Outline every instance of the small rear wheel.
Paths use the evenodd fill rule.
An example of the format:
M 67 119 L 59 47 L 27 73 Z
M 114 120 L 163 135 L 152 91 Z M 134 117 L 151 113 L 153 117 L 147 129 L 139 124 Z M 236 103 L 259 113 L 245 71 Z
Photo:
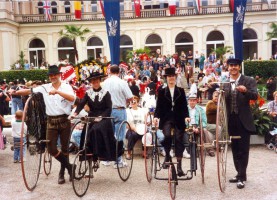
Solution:
M 145 134 L 143 138 L 144 152 L 145 169 L 147 181 L 150 183 L 152 179 L 154 159 L 154 144 L 153 139 L 154 139 L 153 135 L 152 126 L 149 127 L 150 131 L 148 131 L 148 128 L 146 123 L 145 126 Z M 152 119 L 151 115 L 149 115 L 150 119 L 150 124 L 152 124 Z
M 50 174 L 52 165 L 52 157 L 48 151 L 47 148 L 44 154 L 43 165 L 44 171 L 47 176 Z
M 175 167 L 173 164 L 170 164 L 168 171 L 168 176 L 169 190 L 171 198 L 173 200 L 176 198 L 176 192 L 177 180 L 177 176 L 176 172 Z
M 116 146 L 116 157 L 117 161 L 116 162 L 116 166 L 118 171 L 119 177 L 120 177 L 122 181 L 127 181 L 130 176 L 132 170 L 133 160 L 134 150 L 130 150 L 129 155 L 128 154 L 127 146 L 128 148 L 128 143 L 127 139 L 123 145 L 123 141 L 118 141 L 117 139 Z M 127 129 L 127 130 L 131 130 L 130 124 L 126 121 L 123 121 L 120 126 L 116 138 L 120 138 L 119 135 L 122 132 L 126 133 L 126 127 Z
M 72 183 L 73 189 L 75 193 L 78 197 L 81 197 L 85 195 L 88 189 L 90 181 L 91 175 L 91 163 L 87 156 L 86 157 L 86 152 L 85 150 L 81 150 L 76 154 L 73 165 L 74 166 L 76 167 L 75 170 L 73 168 L 72 175 Z

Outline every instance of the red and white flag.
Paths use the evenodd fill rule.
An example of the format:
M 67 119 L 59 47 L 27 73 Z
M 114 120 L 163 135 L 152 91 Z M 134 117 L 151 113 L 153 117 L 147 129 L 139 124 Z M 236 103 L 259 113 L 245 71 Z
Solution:
M 51 9 L 51 2 L 50 2 L 47 0 L 45 0 L 43 3 L 43 7 L 45 15 L 45 20 L 47 21 L 51 21 L 52 20 L 51 17 L 51 11 L 50 13 Z
M 176 13 L 176 0 L 168 0 L 169 6 L 170 15 L 175 15 Z
M 233 14 L 234 11 L 234 0 L 229 0 L 229 4 L 230 10 Z
M 62 73 L 61 76 L 62 81 L 64 81 L 68 83 L 70 81 L 71 81 L 75 84 L 77 80 L 76 74 L 74 69 L 72 65 L 68 65 L 60 67 L 60 72 Z
M 103 16 L 105 17 L 104 5 L 103 4 L 102 0 L 98 1 L 100 2 L 100 6 Z
M 141 9 L 140 0 L 134 0 L 134 5 L 136 17 L 140 17 L 141 15 Z
M 196 13 L 199 14 L 200 12 L 200 0 L 195 0 L 195 5 Z

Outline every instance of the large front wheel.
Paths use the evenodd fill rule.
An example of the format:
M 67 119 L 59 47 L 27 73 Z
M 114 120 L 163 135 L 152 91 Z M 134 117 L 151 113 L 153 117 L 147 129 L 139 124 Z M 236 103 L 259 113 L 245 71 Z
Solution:
M 154 143 L 153 139 L 154 139 L 153 135 L 152 124 L 152 117 L 153 116 L 149 115 L 150 121 L 150 125 L 148 128 L 147 124 L 147 120 L 145 123 L 145 133 L 142 139 L 143 144 L 144 148 L 144 153 L 145 169 L 147 181 L 150 183 L 152 179 L 154 158 Z
M 33 191 L 36 187 L 40 172 L 42 153 L 41 149 L 41 145 L 39 142 L 40 126 L 41 128 L 40 120 L 40 116 L 38 113 L 38 109 L 36 109 L 37 102 L 30 96 L 26 102 L 23 114 L 21 134 L 20 148 L 21 164 L 22 174 L 25 186 L 29 191 Z M 29 124 L 30 124 L 27 128 L 27 133 L 26 130 L 26 125 L 25 123 L 28 119 Z
M 221 192 L 224 192 L 226 187 L 226 174 L 227 160 L 228 140 L 228 132 L 226 106 L 225 102 L 224 93 L 220 93 L 218 100 L 217 108 L 216 129 L 216 147 L 217 165 L 218 181 Z
M 119 177 L 120 177 L 122 181 L 127 181 L 130 176 L 132 168 L 133 162 L 134 151 L 133 149 L 128 151 L 127 149 L 128 145 L 128 140 L 122 141 L 117 140 L 116 147 L 116 166 L 118 171 Z M 123 121 L 120 126 L 117 135 L 116 139 L 121 138 L 119 135 L 122 134 L 126 135 L 126 129 L 129 130 L 131 130 L 131 128 L 128 122 L 127 121 Z M 127 155 L 128 153 L 129 155 L 129 156 Z

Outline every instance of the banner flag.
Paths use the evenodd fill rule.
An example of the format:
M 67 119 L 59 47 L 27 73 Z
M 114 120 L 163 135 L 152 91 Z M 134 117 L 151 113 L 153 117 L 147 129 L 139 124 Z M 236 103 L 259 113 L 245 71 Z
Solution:
M 141 15 L 141 7 L 140 0 L 134 0 L 134 4 L 136 17 L 140 17 Z
M 51 2 L 50 2 L 47 0 L 45 0 L 43 3 L 43 7 L 45 15 L 45 20 L 47 21 L 51 21 L 52 20 L 50 12 L 51 8 Z
M 111 64 L 115 64 L 119 65 L 120 55 L 120 0 L 105 0 L 104 3 L 105 19 L 108 38 L 110 50 L 111 60 Z
M 234 1 L 236 0 L 229 0 L 230 13 L 231 11 L 233 14 L 234 10 Z
M 197 15 L 198 14 L 200 13 L 200 0 L 194 0 L 194 4 Z
M 81 10 L 81 1 L 75 1 L 74 3 L 75 15 L 75 19 L 80 20 L 81 20 L 81 13 L 82 15 Z
M 170 15 L 175 15 L 176 13 L 176 0 L 168 0 L 169 6 Z
M 102 13 L 102 14 L 105 18 L 105 16 L 104 6 L 102 0 L 98 1 L 100 2 L 100 6 Z
M 234 44 L 235 58 L 237 58 L 243 60 L 243 27 L 244 19 L 246 8 L 246 4 L 247 0 L 243 0 L 239 1 L 234 1 L 234 5 L 233 24 L 233 32 Z

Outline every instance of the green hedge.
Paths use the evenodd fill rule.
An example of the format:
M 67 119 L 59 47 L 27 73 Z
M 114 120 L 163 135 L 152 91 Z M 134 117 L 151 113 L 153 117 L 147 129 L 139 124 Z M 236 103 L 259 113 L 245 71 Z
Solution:
M 244 69 L 245 75 L 254 77 L 257 76 L 257 75 L 266 80 L 270 77 L 274 75 L 276 76 L 277 74 L 277 61 L 275 60 L 271 61 L 245 61 L 244 64 Z
M 18 79 L 19 81 L 24 80 L 24 77 L 27 81 L 34 80 L 38 80 L 42 81 L 44 80 L 48 80 L 47 70 L 10 70 L 8 71 L 1 71 L 0 74 L 0 80 L 2 80 L 6 79 L 6 81 L 7 83 Z

